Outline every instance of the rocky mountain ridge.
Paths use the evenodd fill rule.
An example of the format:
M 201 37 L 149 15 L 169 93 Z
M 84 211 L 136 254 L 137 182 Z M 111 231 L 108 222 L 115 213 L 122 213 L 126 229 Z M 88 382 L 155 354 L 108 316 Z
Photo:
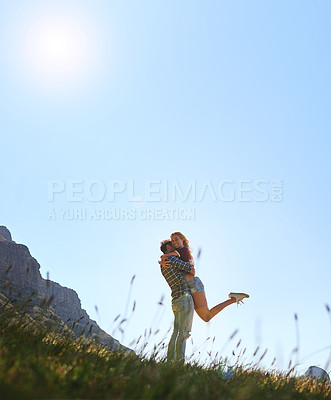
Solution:
M 39 307 L 47 305 L 49 309 L 49 314 L 59 318 L 63 322 L 78 336 L 82 334 L 114 350 L 122 350 L 130 352 L 131 350 L 121 345 L 118 341 L 102 330 L 94 320 L 91 320 L 86 311 L 82 309 L 80 300 L 76 292 L 72 289 L 60 285 L 60 284 L 47 279 L 43 279 L 40 273 L 40 266 L 37 260 L 31 256 L 28 247 L 22 244 L 18 244 L 12 240 L 10 231 L 4 226 L 0 226 L 0 292 L 9 299 L 11 303 L 16 302 L 29 302 L 30 305 Z

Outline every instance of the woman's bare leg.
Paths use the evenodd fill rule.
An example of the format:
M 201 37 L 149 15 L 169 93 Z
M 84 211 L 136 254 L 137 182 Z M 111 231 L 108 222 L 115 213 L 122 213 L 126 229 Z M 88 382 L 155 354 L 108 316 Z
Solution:
M 206 322 L 210 321 L 210 320 L 222 310 L 226 307 L 236 302 L 236 299 L 234 298 L 233 297 L 215 306 L 211 309 L 209 310 L 205 294 L 205 292 L 198 292 L 191 296 L 193 296 L 195 310 L 201 319 Z

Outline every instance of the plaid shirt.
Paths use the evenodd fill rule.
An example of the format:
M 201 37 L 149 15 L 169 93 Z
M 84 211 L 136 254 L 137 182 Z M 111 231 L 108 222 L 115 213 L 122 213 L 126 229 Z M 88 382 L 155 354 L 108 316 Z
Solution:
M 167 261 L 171 262 L 171 266 L 167 268 L 161 266 L 161 272 L 171 289 L 172 302 L 182 296 L 186 294 L 190 294 L 190 290 L 187 284 L 185 275 L 191 271 L 192 265 L 188 263 L 181 260 L 174 256 L 168 256 Z

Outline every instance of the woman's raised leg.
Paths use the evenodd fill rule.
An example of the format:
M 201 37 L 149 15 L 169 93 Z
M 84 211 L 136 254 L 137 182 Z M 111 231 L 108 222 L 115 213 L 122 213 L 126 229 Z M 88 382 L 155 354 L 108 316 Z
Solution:
M 193 297 L 195 310 L 201 319 L 206 322 L 210 321 L 210 320 L 222 310 L 226 307 L 236 302 L 236 299 L 233 297 L 215 306 L 211 309 L 208 308 L 207 300 L 206 299 L 205 292 L 201 291 L 194 294 L 191 296 Z

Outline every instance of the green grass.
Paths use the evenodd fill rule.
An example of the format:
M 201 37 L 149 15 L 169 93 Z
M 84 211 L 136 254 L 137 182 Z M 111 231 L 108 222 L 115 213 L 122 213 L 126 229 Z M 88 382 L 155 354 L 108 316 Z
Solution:
M 331 399 L 331 391 L 329 386 L 313 380 L 305 380 L 284 374 L 261 370 L 256 367 L 248 369 L 238 365 L 233 378 L 226 380 L 222 378 L 222 366 L 218 365 L 207 367 L 196 364 L 167 364 L 164 360 L 156 361 L 154 357 L 148 359 L 141 357 L 112 352 L 92 341 L 74 339 L 63 332 L 50 331 L 49 327 L 26 314 L 17 312 L 17 308 L 2 305 L 0 317 L 0 394 L 3 399 L 164 399 L 235 399 L 239 400 L 294 399 Z

